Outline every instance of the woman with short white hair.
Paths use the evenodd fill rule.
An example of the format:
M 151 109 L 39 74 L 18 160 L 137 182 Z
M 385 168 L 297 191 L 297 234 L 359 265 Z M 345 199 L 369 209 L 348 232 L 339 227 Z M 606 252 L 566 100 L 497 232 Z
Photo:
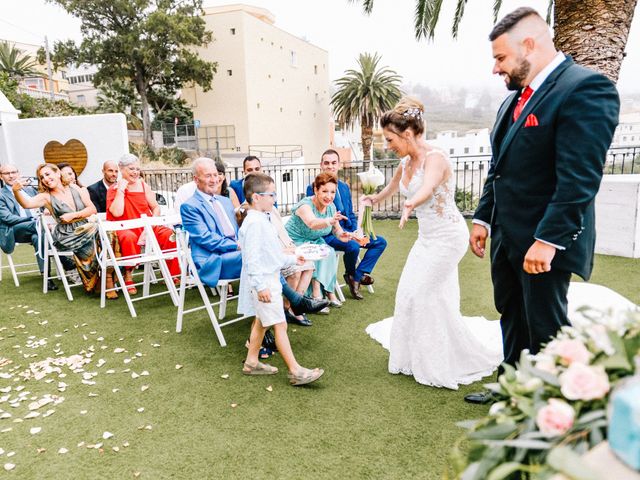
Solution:
M 141 170 L 138 158 L 132 154 L 125 154 L 119 159 L 118 164 L 122 177 L 107 192 L 107 220 L 127 220 L 140 218 L 143 214 L 149 216 L 160 216 L 160 208 L 156 200 L 155 194 L 141 177 Z M 139 243 L 143 228 L 127 230 L 116 231 L 120 250 L 122 256 L 130 256 L 140 254 L 141 249 Z M 166 227 L 156 225 L 153 229 L 159 245 L 162 250 L 176 248 L 175 240 L 171 239 L 173 231 Z M 132 266 L 124 269 L 124 278 L 129 294 L 136 294 L 137 290 L 132 279 Z M 177 259 L 169 259 L 167 263 L 168 268 L 176 283 L 179 281 L 180 267 Z

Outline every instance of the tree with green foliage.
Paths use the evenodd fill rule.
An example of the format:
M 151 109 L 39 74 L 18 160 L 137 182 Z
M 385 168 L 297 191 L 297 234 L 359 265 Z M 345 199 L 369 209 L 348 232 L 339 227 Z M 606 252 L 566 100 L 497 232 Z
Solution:
M 342 127 L 350 128 L 359 123 L 361 130 L 361 138 L 365 165 L 371 158 L 371 149 L 374 127 L 383 113 L 393 107 L 401 97 L 400 84 L 402 77 L 387 67 L 378 67 L 381 57 L 377 54 L 364 53 L 359 55 L 358 62 L 359 70 L 348 69 L 344 76 L 335 81 L 337 88 L 331 99 L 331 103 L 337 123 Z
M 576 62 L 600 72 L 607 76 L 613 81 L 617 81 L 625 50 L 637 0 L 549 0 L 546 22 L 550 23 L 553 16 L 554 40 L 557 48 L 566 54 L 571 55 Z M 414 25 L 416 39 L 426 38 L 432 40 L 439 20 L 443 0 L 416 0 L 415 6 Z M 457 0 L 452 26 L 452 36 L 456 37 L 463 17 L 467 0 Z M 352 2 L 361 2 L 365 13 L 370 14 L 373 8 L 374 0 L 348 0 Z M 493 17 L 496 22 L 502 5 L 502 0 L 493 0 Z
M 0 41 L 0 71 L 8 74 L 11 78 L 19 80 L 26 77 L 42 76 L 42 73 L 37 70 L 37 62 L 23 51 L 5 41 Z
M 206 46 L 212 39 L 212 33 L 206 30 L 205 22 L 201 15 L 202 0 L 47 0 L 61 6 L 71 15 L 80 19 L 83 38 L 78 46 L 73 41 L 55 42 L 53 59 L 56 65 L 75 64 L 93 64 L 98 70 L 94 77 L 94 84 L 98 87 L 111 85 L 117 81 L 130 85 L 140 100 L 145 144 L 152 145 L 150 113 L 151 99 L 160 93 L 166 98 L 176 98 L 180 89 L 186 84 L 199 84 L 206 92 L 210 87 L 218 64 L 200 59 L 193 47 Z

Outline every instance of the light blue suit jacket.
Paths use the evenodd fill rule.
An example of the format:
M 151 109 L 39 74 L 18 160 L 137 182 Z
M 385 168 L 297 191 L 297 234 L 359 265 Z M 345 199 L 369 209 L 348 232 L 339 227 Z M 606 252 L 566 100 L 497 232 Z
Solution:
M 13 227 L 20 223 L 33 221 L 33 217 L 20 217 L 20 207 L 9 186 L 6 185 L 0 189 L 0 247 L 6 254 L 10 254 L 14 251 L 15 245 L 15 240 Z M 27 195 L 32 196 L 38 194 L 33 187 L 25 187 L 23 190 Z
M 196 193 L 181 206 L 180 210 L 183 228 L 189 233 L 192 257 L 198 270 L 198 274 L 203 283 L 209 286 L 215 286 L 220 279 L 226 279 L 239 278 L 242 264 L 241 256 L 237 241 L 224 235 L 222 223 L 217 217 L 207 199 L 196 190 Z M 233 205 L 227 197 L 216 196 L 224 208 L 235 231 L 236 239 L 238 234 L 238 226 L 235 218 Z

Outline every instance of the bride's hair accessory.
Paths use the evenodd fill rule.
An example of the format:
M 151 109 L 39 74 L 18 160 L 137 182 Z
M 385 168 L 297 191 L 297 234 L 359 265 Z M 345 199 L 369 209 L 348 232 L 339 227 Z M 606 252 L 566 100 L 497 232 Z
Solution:
M 412 108 L 408 108 L 403 114 L 403 117 L 409 117 L 414 118 L 418 120 L 422 120 L 422 111 L 420 108 L 414 107 L 410 107 Z

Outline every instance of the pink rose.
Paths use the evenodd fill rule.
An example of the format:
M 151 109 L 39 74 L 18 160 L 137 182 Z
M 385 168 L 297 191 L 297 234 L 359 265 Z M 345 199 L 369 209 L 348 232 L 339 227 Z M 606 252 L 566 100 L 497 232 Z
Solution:
M 560 375 L 559 379 L 562 393 L 564 397 L 570 400 L 588 400 L 601 399 L 609 392 L 610 388 L 608 377 L 603 367 L 599 366 L 592 367 L 576 362 L 570 365 L 565 372 Z
M 541 432 L 550 436 L 557 436 L 565 433 L 573 426 L 575 415 L 575 411 L 571 406 L 562 400 L 551 398 L 545 406 L 539 409 L 536 418 L 536 422 Z
M 584 364 L 588 364 L 592 356 L 592 355 L 581 341 L 576 339 L 563 339 L 559 340 L 553 340 L 545 350 L 545 353 L 550 353 L 559 357 L 564 365 L 570 365 L 575 362 L 578 362 Z

